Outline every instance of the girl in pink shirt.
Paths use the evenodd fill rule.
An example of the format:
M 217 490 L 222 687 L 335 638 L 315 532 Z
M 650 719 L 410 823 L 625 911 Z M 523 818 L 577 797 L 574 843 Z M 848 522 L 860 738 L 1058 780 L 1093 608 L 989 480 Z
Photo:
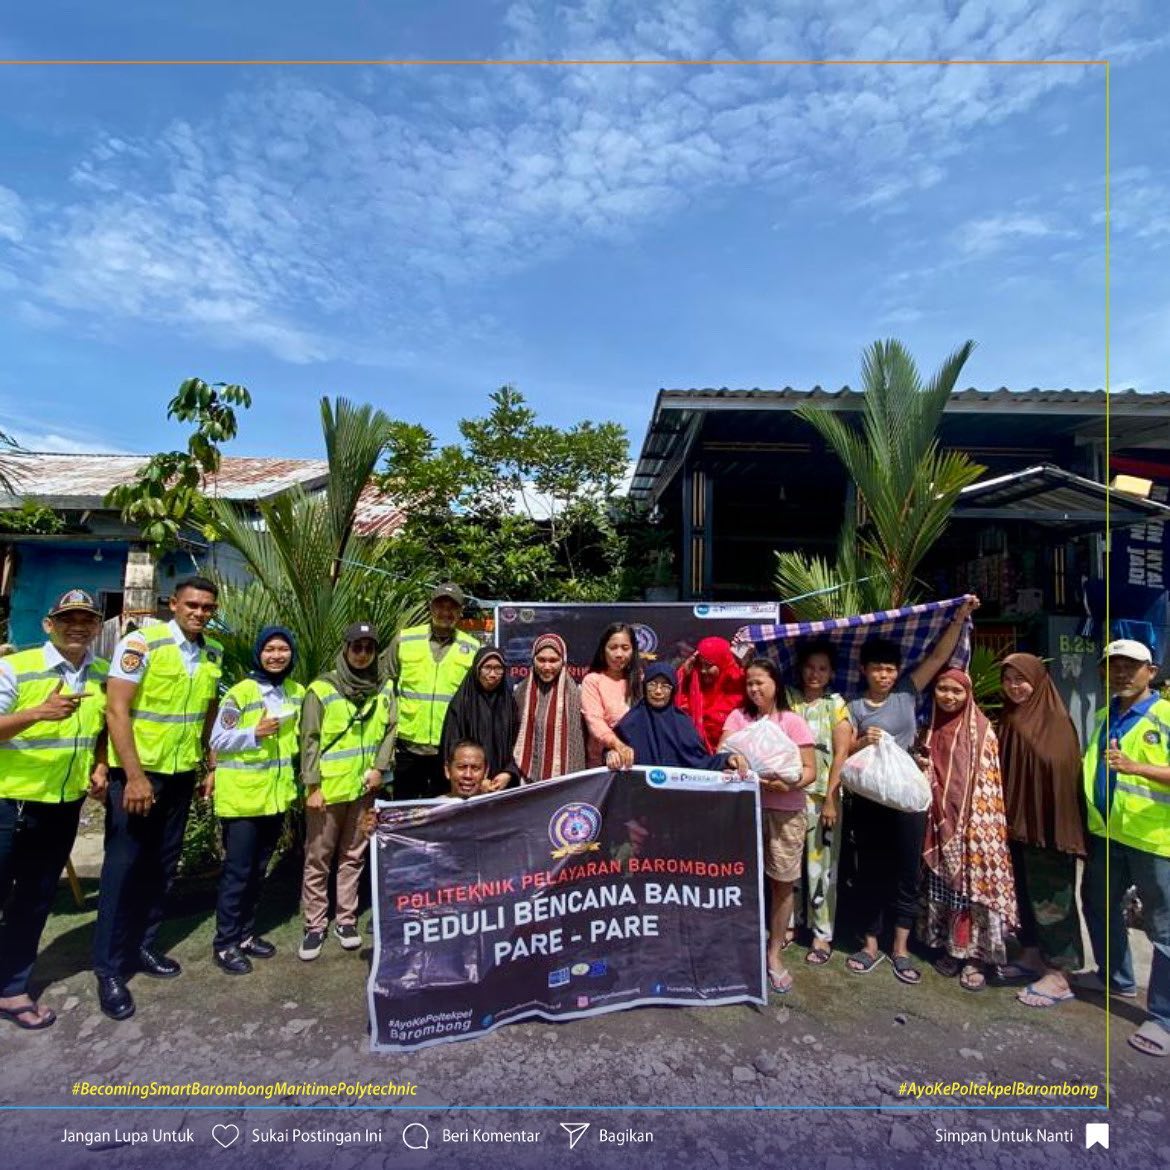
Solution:
M 747 667 L 745 683 L 746 695 L 742 706 L 731 712 L 724 725 L 723 740 L 758 719 L 767 718 L 775 722 L 800 749 L 801 771 L 800 777 L 760 776 L 765 871 L 770 881 L 772 897 L 767 952 L 767 969 L 771 990 L 783 995 L 792 989 L 792 978 L 781 958 L 793 909 L 793 887 L 800 878 L 807 825 L 804 789 L 814 782 L 816 775 L 814 736 L 805 720 L 788 709 L 786 690 L 777 666 L 763 658 Z M 725 750 L 721 740 L 719 751 Z
M 614 729 L 629 710 L 642 696 L 642 674 L 636 637 L 632 627 L 625 623 L 613 623 L 603 631 L 590 667 L 581 684 L 581 708 L 587 729 L 587 767 L 603 767 L 607 750 L 617 752 L 623 768 L 631 767 L 634 753 L 616 735 Z

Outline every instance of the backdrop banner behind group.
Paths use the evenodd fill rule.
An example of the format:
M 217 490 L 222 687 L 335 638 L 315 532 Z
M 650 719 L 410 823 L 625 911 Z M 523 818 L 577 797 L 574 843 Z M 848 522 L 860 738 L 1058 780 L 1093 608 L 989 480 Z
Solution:
M 514 682 L 526 676 L 530 668 L 532 643 L 539 634 L 558 633 L 566 641 L 570 673 L 578 680 L 586 673 L 602 633 L 609 624 L 620 621 L 633 625 L 641 654 L 646 661 L 662 660 L 676 666 L 691 655 L 700 639 L 714 635 L 730 640 L 745 623 L 773 623 L 779 620 L 779 605 L 774 602 L 747 603 L 506 603 L 496 606 L 494 623 L 496 644 L 504 653 L 510 677 Z
M 368 987 L 373 1050 L 404 1051 L 477 1036 L 528 1017 L 563 1020 L 647 1005 L 713 1005 L 766 1002 L 759 798 L 756 781 L 727 781 L 718 773 L 647 767 L 626 773 L 592 770 L 467 801 L 458 800 L 379 805 L 373 845 L 375 883 L 375 956 Z

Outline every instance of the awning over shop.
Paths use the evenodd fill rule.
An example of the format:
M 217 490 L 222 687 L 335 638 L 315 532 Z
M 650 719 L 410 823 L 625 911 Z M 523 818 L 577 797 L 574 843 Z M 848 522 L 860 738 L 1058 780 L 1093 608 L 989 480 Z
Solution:
M 953 513 L 953 518 L 968 520 L 1024 521 L 1060 530 L 1067 535 L 1081 535 L 1106 531 L 1106 526 L 1121 528 L 1149 521 L 1170 520 L 1170 506 L 1112 489 L 1106 485 L 1049 464 L 1042 464 L 1016 472 L 981 481 L 962 490 Z

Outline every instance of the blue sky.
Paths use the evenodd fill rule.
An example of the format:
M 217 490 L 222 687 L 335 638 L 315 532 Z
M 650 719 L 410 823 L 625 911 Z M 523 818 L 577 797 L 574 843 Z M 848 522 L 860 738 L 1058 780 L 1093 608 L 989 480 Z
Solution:
M 962 381 L 982 388 L 1104 385 L 1104 70 L 1098 66 L 346 67 L 7 67 L 0 72 L 0 426 L 36 449 L 152 452 L 178 436 L 162 421 L 166 400 L 185 376 L 244 382 L 256 398 L 231 453 L 319 455 L 317 398 L 345 394 L 452 437 L 456 418 L 481 413 L 492 388 L 513 381 L 549 421 L 613 418 L 628 426 L 635 454 L 659 386 L 856 385 L 861 348 L 877 337 L 900 336 L 929 368 L 968 336 L 980 344 Z M 815 0 L 730 5 L 698 0 L 599 0 L 561 5 L 506 0 L 161 4 L 132 0 L 105 7 L 47 0 L 9 8 L 0 40 L 3 58 L 805 58 L 1101 58 L 1113 61 L 1113 386 L 1170 389 L 1170 42 L 1158 0 L 941 0 L 917 4 Z

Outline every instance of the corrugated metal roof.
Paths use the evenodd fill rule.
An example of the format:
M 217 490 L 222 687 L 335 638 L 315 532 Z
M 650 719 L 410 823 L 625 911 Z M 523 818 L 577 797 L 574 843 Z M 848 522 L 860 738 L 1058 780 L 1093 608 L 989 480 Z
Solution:
M 371 486 L 367 486 L 359 498 L 355 512 L 354 531 L 363 536 L 385 538 L 395 534 L 405 521 L 406 516 L 403 510 Z
M 1106 485 L 1049 464 L 1045 464 L 980 481 L 961 490 L 954 511 L 955 519 L 1008 520 L 1017 519 L 1080 533 L 1105 530 L 1106 512 L 1113 528 L 1151 520 L 1170 520 L 1170 508 L 1158 502 L 1111 489 Z
M 15 461 L 22 497 L 60 507 L 99 507 L 106 494 L 115 487 L 132 481 L 138 471 L 147 461 L 147 457 L 131 455 L 69 454 L 32 452 L 18 456 Z M 224 457 L 218 474 L 205 482 L 205 490 L 225 498 L 247 502 L 262 500 L 296 485 L 311 489 L 324 483 L 328 475 L 328 466 L 324 460 Z
M 1001 407 L 1044 405 L 1075 405 L 1104 410 L 1106 392 L 1101 389 L 1086 390 L 1065 388 L 1012 390 L 1006 387 L 988 390 L 971 387 L 953 392 L 951 402 L 1000 408 Z M 786 386 L 778 389 L 680 388 L 663 388 L 659 393 L 660 399 L 664 396 L 725 399 L 734 401 L 791 402 L 795 403 L 845 401 L 855 397 L 860 402 L 862 391 L 846 386 L 836 390 L 826 390 L 818 385 L 806 390 Z M 1111 409 L 1120 406 L 1150 406 L 1170 408 L 1170 392 L 1139 391 L 1128 388 L 1123 390 L 1110 390 L 1109 397 Z
M 146 456 L 48 453 L 31 452 L 18 458 L 19 497 L 0 496 L 0 507 L 15 506 L 26 499 L 64 510 L 102 509 L 105 497 L 112 488 L 131 481 L 147 460 Z M 204 482 L 206 492 L 243 503 L 261 502 L 297 485 L 310 492 L 324 489 L 328 480 L 328 465 L 325 460 L 311 459 L 223 457 L 218 474 Z M 360 498 L 356 509 L 355 530 L 363 536 L 389 537 L 403 524 L 406 515 L 389 499 L 368 486 Z

